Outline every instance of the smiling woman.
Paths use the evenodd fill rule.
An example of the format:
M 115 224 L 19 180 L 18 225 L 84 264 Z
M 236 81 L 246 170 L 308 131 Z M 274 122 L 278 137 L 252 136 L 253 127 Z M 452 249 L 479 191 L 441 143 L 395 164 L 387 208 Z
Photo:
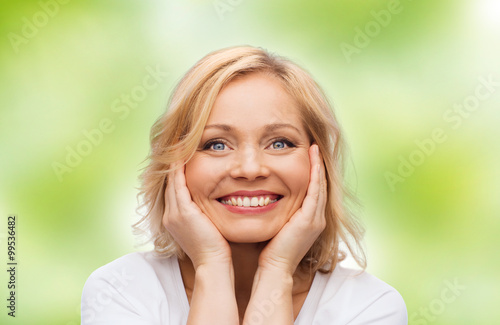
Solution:
M 147 213 L 134 227 L 148 231 L 155 246 L 155 252 L 129 254 L 95 271 L 86 283 L 82 299 L 82 324 L 370 324 L 399 325 L 408 323 L 403 299 L 393 288 L 365 272 L 343 268 L 340 263 L 349 253 L 363 269 L 366 261 L 359 246 L 363 231 L 344 206 L 349 195 L 342 182 L 342 138 L 339 126 L 327 101 L 318 86 L 306 72 L 290 61 L 254 47 L 235 47 L 212 52 L 197 63 L 182 79 L 173 94 L 167 111 L 152 128 L 150 163 L 142 175 L 143 186 L 141 193 Z M 125 283 L 116 275 L 127 274 Z M 349 251 L 340 251 L 341 242 Z

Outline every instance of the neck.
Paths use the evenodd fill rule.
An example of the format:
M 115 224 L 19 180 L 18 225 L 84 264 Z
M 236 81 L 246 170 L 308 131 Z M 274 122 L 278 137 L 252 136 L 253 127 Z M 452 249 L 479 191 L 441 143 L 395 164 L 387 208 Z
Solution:
M 259 257 L 262 250 L 268 242 L 263 243 L 230 243 L 234 268 L 235 282 L 235 288 L 237 292 L 246 292 L 250 293 L 251 291 L 255 273 L 257 269 Z
M 244 315 L 251 296 L 254 278 L 258 267 L 259 256 L 264 247 L 266 246 L 267 242 L 261 243 L 250 243 L 252 244 L 244 243 L 245 244 L 237 243 L 230 243 L 232 253 L 232 257 L 234 269 L 234 274 L 235 294 L 239 311 L 240 319 L 240 324 Z

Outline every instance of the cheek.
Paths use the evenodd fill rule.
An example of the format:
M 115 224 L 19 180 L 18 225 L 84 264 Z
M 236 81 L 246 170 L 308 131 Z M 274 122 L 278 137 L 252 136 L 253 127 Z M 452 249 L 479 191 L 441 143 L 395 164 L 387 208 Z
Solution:
M 310 180 L 310 167 L 311 169 L 310 163 L 308 155 L 303 162 L 296 167 L 295 175 L 297 175 L 296 180 L 296 185 L 300 190 L 301 200 L 305 197 L 308 187 Z
M 310 162 L 309 157 L 307 151 L 300 153 L 292 159 L 288 159 L 288 161 L 284 161 L 280 166 L 280 172 L 282 176 L 287 182 L 292 194 L 297 195 L 301 202 L 304 196 L 305 197 L 309 183 L 310 177 Z
M 197 159 L 193 157 L 185 166 L 185 170 L 186 184 L 193 198 L 200 195 L 203 190 L 201 184 L 203 184 L 207 175 L 206 173 L 203 173 L 203 167 L 202 169 L 203 164 Z
M 196 154 L 186 165 L 185 169 L 186 185 L 190 192 L 192 197 L 195 202 L 201 199 L 209 197 L 211 193 L 215 190 L 218 183 L 224 172 L 223 168 L 225 164 L 221 164 L 219 160 L 211 159 L 208 157 L 200 157 Z

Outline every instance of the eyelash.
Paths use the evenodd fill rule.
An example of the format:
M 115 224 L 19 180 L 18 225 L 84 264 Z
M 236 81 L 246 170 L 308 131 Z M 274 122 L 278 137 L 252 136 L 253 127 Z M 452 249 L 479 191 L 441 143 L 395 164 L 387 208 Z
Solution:
M 285 137 L 281 137 L 279 138 L 273 139 L 271 143 L 268 147 L 272 147 L 273 144 L 277 142 L 283 142 L 286 146 L 285 148 L 277 149 L 274 150 L 281 150 L 289 148 L 293 148 L 297 146 L 291 141 Z M 212 145 L 221 143 L 225 145 L 225 146 L 229 146 L 225 140 L 221 139 L 213 139 L 208 141 L 203 145 L 202 151 L 203 150 L 224 151 L 222 150 L 217 150 L 211 149 Z
M 227 146 L 227 142 L 221 139 L 214 139 L 207 141 L 204 145 L 202 149 L 203 150 L 213 150 L 213 149 L 210 147 L 215 144 L 221 143 Z M 221 150 L 215 150 L 213 151 L 223 151 Z
M 280 138 L 273 139 L 270 146 L 272 147 L 273 144 L 277 142 L 282 142 L 289 148 L 297 147 L 295 145 L 295 144 L 288 139 L 284 137 L 280 137 Z M 281 149 L 275 149 L 278 150 L 282 150 L 287 148 L 283 148 Z

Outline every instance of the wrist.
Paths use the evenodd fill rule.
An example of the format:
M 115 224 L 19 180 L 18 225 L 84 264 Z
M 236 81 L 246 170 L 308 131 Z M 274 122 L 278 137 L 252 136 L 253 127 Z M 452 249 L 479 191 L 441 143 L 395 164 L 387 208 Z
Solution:
M 205 269 L 220 269 L 230 267 L 232 268 L 233 264 L 232 262 L 232 258 L 230 254 L 221 253 L 207 254 L 203 254 L 194 259 L 191 259 L 195 271 L 201 267 Z
M 226 292 L 228 290 L 234 294 L 235 290 L 234 283 L 234 270 L 232 265 L 222 264 L 204 264 L 199 266 L 195 269 L 194 290 L 200 292 L 206 292 L 217 293 L 222 291 Z
M 296 270 L 296 266 L 283 261 L 272 260 L 268 259 L 269 260 L 260 260 L 258 266 L 258 270 L 267 274 L 277 274 L 286 277 L 292 277 Z
M 277 285 L 281 287 L 285 287 L 285 288 L 293 286 L 293 273 L 287 268 L 282 268 L 270 265 L 259 265 L 255 275 L 255 279 L 254 281 L 258 282 L 265 281 L 263 282 L 273 283 L 273 282 Z
M 200 264 L 194 267 L 195 273 L 195 279 L 218 279 L 226 277 L 229 275 L 231 279 L 234 278 L 234 270 L 232 262 L 212 262 L 210 263 L 206 263 Z

